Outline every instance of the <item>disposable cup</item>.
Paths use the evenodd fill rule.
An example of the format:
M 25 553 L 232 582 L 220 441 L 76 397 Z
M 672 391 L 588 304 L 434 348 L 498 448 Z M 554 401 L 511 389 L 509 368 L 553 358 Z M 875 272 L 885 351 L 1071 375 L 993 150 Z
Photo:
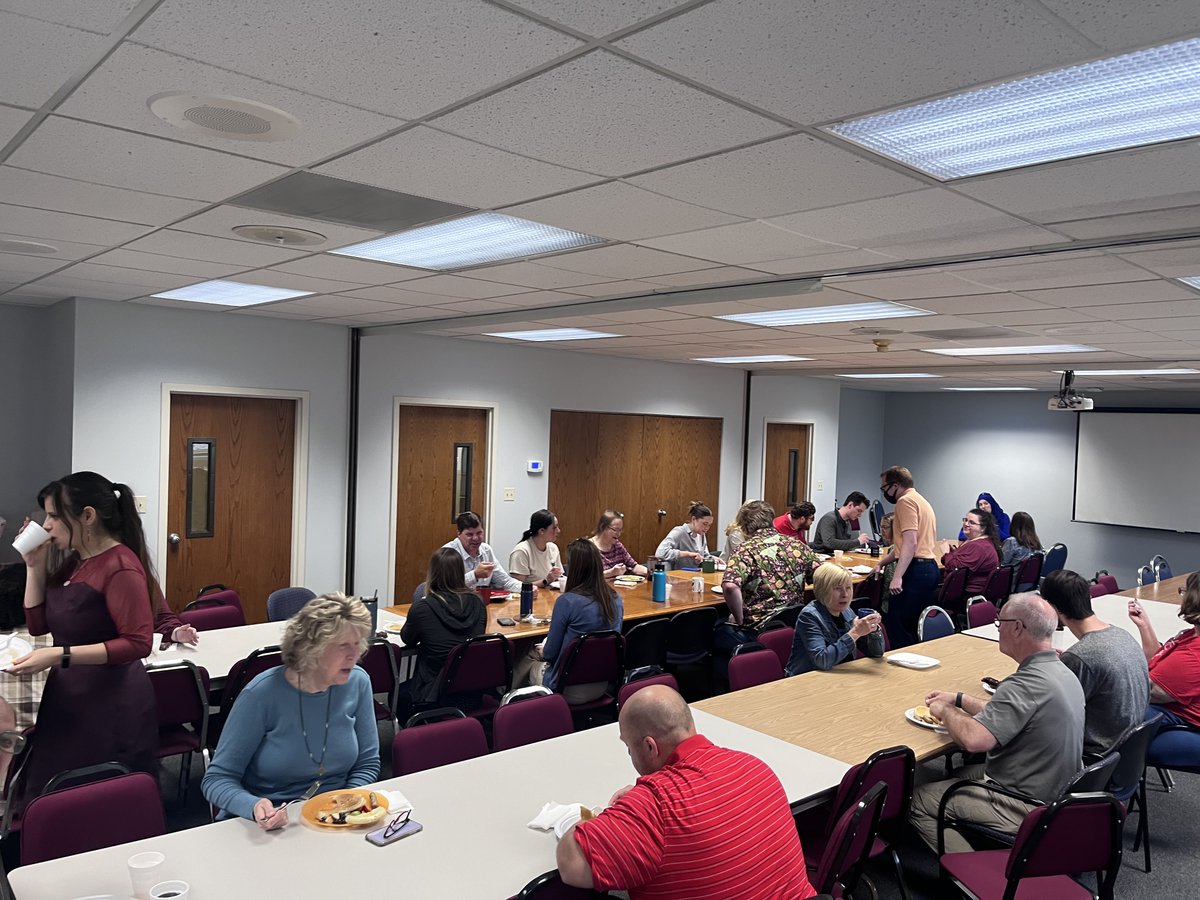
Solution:
M 179 880 L 158 882 L 151 888 L 149 896 L 150 900 L 187 900 L 191 888 L 187 882 Z
M 134 895 L 137 900 L 149 900 L 152 887 L 161 881 L 162 873 L 162 867 L 165 861 L 165 857 L 163 853 L 155 851 L 148 851 L 135 854 L 128 858 L 127 862 Z
M 51 536 L 41 525 L 31 520 L 21 533 L 15 539 L 12 546 L 23 555 L 31 552 L 49 540 Z

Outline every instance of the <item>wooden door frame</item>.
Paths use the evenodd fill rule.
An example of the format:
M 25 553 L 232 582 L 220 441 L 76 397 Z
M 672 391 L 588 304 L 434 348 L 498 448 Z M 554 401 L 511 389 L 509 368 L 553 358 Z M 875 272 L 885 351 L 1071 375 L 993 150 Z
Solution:
M 167 553 L 170 459 L 171 402 L 174 395 L 200 395 L 238 397 L 257 399 L 283 399 L 296 401 L 293 458 L 291 562 L 291 585 L 303 585 L 305 580 L 305 555 L 308 466 L 310 392 L 228 386 L 163 383 L 161 393 L 160 441 L 159 520 L 158 548 L 159 574 L 165 594 L 167 590 Z
M 760 498 L 765 497 L 765 484 L 767 468 L 767 438 L 769 425 L 773 424 L 806 426 L 808 428 L 805 461 L 805 486 L 810 486 L 812 482 L 812 452 L 815 426 L 815 422 L 789 419 L 764 418 L 762 430 L 759 489 L 758 494 Z M 783 511 L 776 510 L 777 515 Z
M 493 402 L 481 402 L 393 396 L 392 431 L 390 459 L 389 520 L 388 536 L 387 589 L 386 596 L 391 597 L 395 603 L 408 603 L 412 597 L 397 597 L 395 592 L 398 503 L 399 486 L 397 477 L 399 464 L 400 410 L 402 406 L 420 406 L 480 410 L 486 413 L 487 452 L 485 462 L 485 481 L 486 487 L 482 515 L 485 523 L 491 523 L 490 513 L 495 437 L 494 433 L 497 405 Z

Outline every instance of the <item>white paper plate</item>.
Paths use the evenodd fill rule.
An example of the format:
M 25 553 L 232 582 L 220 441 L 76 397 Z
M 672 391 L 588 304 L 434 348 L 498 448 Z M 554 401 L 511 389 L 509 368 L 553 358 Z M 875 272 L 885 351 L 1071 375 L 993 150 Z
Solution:
M 14 636 L 5 643 L 3 638 L 0 638 L 0 668 L 7 668 L 17 659 L 29 653 L 33 648 L 27 641 L 19 637 Z
M 897 665 L 918 670 L 931 668 L 940 664 L 940 660 L 933 658 L 913 653 L 902 652 L 900 653 L 894 653 L 886 658 L 888 662 Z
M 849 571 L 855 574 L 864 575 L 870 574 L 873 570 L 873 568 L 864 564 L 857 564 L 849 568 Z
M 719 595 L 723 595 L 723 587 L 720 585 L 715 585 L 710 588 L 712 592 Z
M 914 707 L 905 711 L 905 717 L 911 722 L 921 727 L 944 734 L 948 733 L 947 729 L 943 726 L 936 726 L 926 722 L 916 717 Z
M 383 630 L 389 633 L 398 634 L 402 631 L 404 623 L 402 622 L 392 622 L 383 626 Z
M 568 814 L 554 826 L 554 831 L 556 839 L 561 839 L 568 829 L 579 822 L 581 818 L 580 810 L 583 804 L 577 804 L 575 812 Z M 600 808 L 593 808 L 592 812 L 597 815 Z

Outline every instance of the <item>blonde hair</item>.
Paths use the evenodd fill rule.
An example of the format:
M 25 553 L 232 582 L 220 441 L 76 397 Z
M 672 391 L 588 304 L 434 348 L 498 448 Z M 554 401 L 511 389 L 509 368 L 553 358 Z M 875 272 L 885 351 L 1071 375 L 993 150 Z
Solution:
M 835 589 L 839 588 L 852 583 L 853 577 L 850 571 L 838 564 L 825 562 L 818 566 L 813 573 L 813 591 L 817 600 L 822 602 L 830 597 Z
M 323 652 L 334 641 L 345 625 L 349 625 L 359 633 L 360 655 L 367 650 L 371 629 L 370 613 L 359 599 L 347 597 L 343 592 L 330 592 L 310 601 L 288 621 L 280 642 L 282 662 L 298 673 L 307 673 L 316 667 Z

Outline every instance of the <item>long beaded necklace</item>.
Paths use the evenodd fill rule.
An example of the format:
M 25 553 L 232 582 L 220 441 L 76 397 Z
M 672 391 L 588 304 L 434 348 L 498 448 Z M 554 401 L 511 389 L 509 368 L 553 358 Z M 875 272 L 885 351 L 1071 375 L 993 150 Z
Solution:
M 301 729 L 305 745 L 306 753 L 317 768 L 317 785 L 321 784 L 320 780 L 325 774 L 324 762 L 327 750 L 332 696 L 332 686 L 327 688 L 327 703 L 324 736 L 320 759 L 313 758 L 309 744 L 309 740 L 304 720 L 303 705 L 303 692 L 301 678 L 297 673 L 298 698 Z

